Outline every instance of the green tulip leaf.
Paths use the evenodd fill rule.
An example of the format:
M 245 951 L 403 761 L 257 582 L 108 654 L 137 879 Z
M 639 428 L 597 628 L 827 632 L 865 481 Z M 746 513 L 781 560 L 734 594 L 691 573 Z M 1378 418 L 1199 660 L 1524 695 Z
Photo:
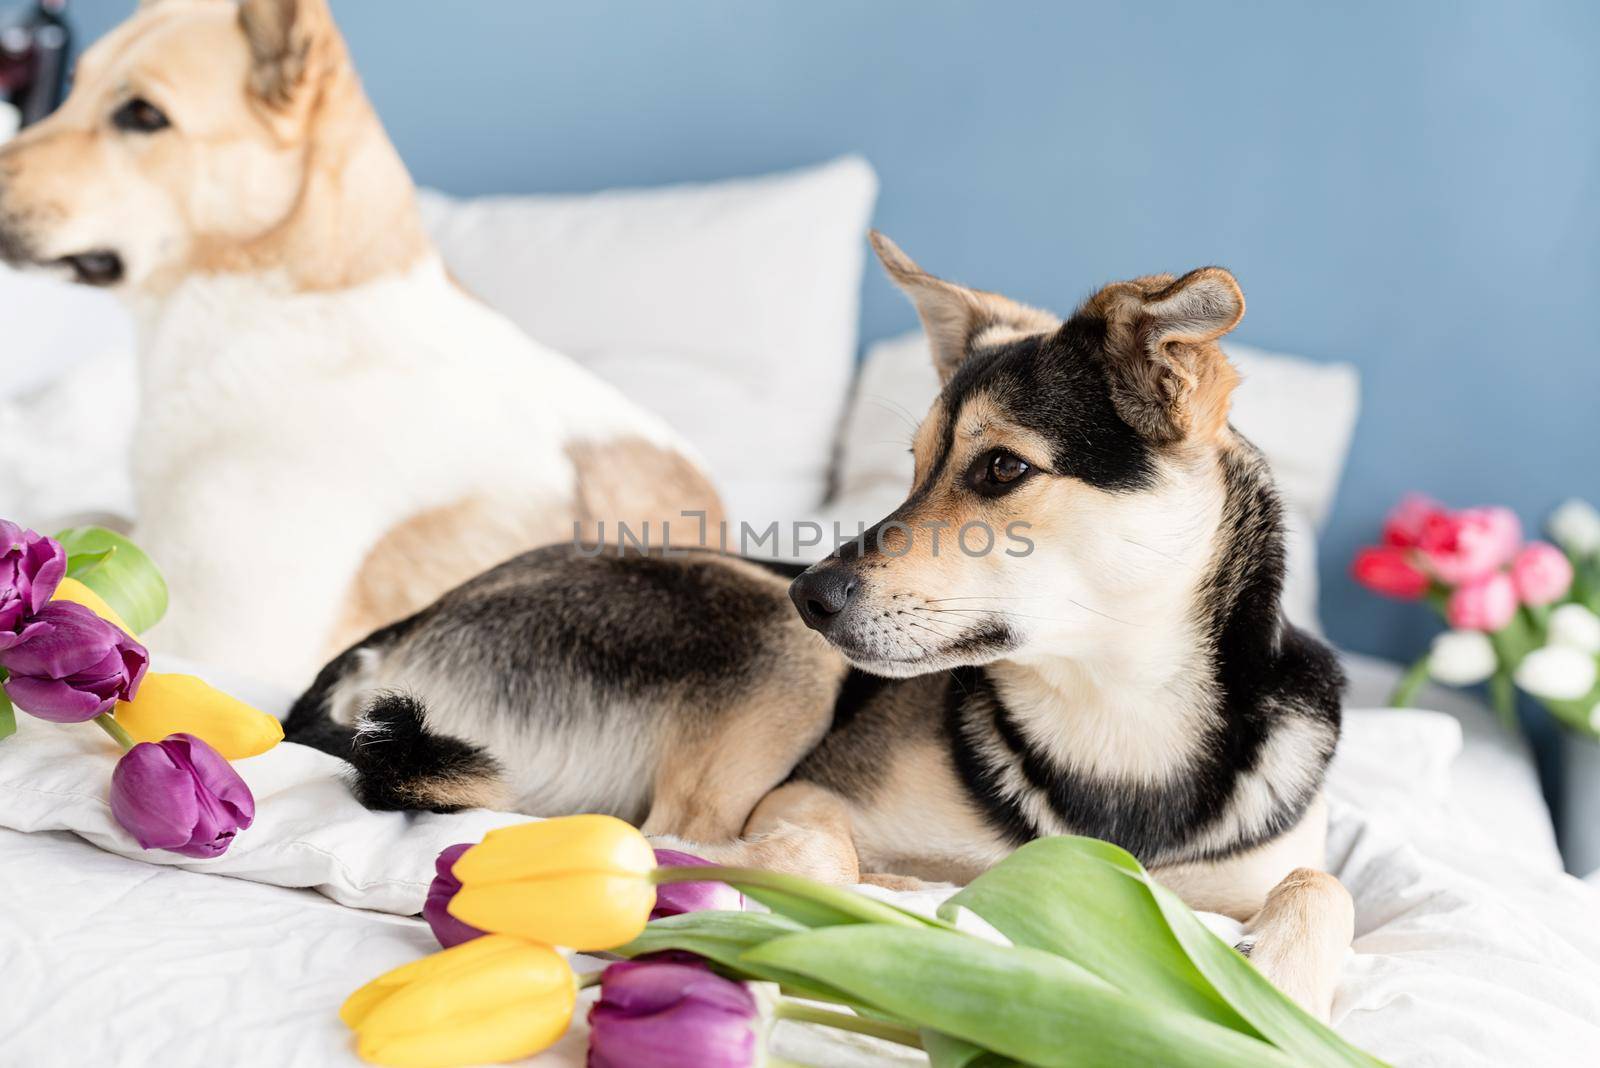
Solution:
M 84 576 L 98 567 L 116 551 L 112 546 L 105 549 L 93 552 L 81 552 L 70 554 L 65 576 L 82 580 Z
M 1355 1048 L 1280 992 L 1237 952 L 1213 934 L 1181 900 L 1153 880 L 1130 854 L 1111 844 L 1091 838 L 1061 837 L 1030 842 L 955 896 L 946 904 L 970 908 L 1016 943 L 1056 953 L 1079 964 L 1131 996 L 1160 1003 L 1265 1039 L 1306 1065 L 1369 1067 L 1381 1063 Z
M 1378 1068 L 1385 1063 L 1346 1042 L 1330 1027 L 1313 1017 L 1277 988 L 1251 964 L 1209 930 L 1177 896 L 1145 877 L 1169 926 L 1197 968 L 1221 995 L 1264 1037 L 1304 1065 Z
M 5 691 L 0 688 L 0 740 L 7 738 L 16 731 L 16 720 L 14 707 Z M 0 681 L 5 678 L 4 672 L 0 672 Z
M 804 931 L 806 927 L 786 917 L 770 913 L 703 910 L 650 921 L 637 938 L 611 951 L 620 956 L 631 957 L 668 950 L 686 950 L 725 964 L 736 965 L 741 954 L 764 941 Z
M 68 554 L 68 574 L 82 582 L 105 600 L 137 634 L 146 631 L 164 616 L 168 602 L 168 591 L 160 571 L 141 549 L 122 535 L 102 527 L 86 526 L 62 531 L 55 536 Z
M 1114 846 L 1094 839 L 1064 837 L 1035 840 L 1019 849 L 947 901 L 940 911 L 949 920 L 958 906 L 976 913 L 1014 943 L 1050 952 L 1071 960 L 1129 995 L 1194 1014 L 1227 1027 L 1261 1037 L 1235 1012 L 1196 968 L 1165 921 L 1135 858 Z
M 936 1031 L 925 1030 L 920 1033 L 931 1068 L 1005 1068 L 1020 1062 L 998 1055 L 971 1044 Z
M 951 930 L 953 926 L 940 918 L 924 915 L 868 896 L 844 887 L 823 883 L 797 875 L 769 870 L 712 866 L 708 868 L 678 869 L 680 874 L 685 872 L 729 884 L 768 908 L 810 927 L 818 927 L 858 923 L 881 923 L 900 926 L 929 927 Z
M 747 896 L 779 914 L 792 920 L 806 928 L 865 922 L 861 916 L 832 905 L 772 888 L 739 885 L 738 889 Z
M 861 923 L 885 923 L 901 926 L 950 927 L 945 921 L 874 899 L 845 888 L 802 880 L 795 875 L 784 878 L 808 883 L 801 891 L 737 881 L 731 883 L 747 896 L 772 910 L 809 927 L 820 927 Z
M 924 928 L 853 925 L 813 930 L 770 940 L 744 953 L 745 965 L 781 968 L 829 984 L 885 1014 L 918 1027 L 938 1031 L 1000 1055 L 1043 1068 L 1117 1068 L 1133 1064 L 1185 1065 L 1191 1068 L 1286 1068 L 1297 1063 L 1269 1044 L 1196 1016 L 1133 998 L 1068 960 L 1033 948 L 1000 946 L 963 933 Z
M 610 951 L 619 956 L 630 958 L 671 950 L 692 952 L 743 978 L 779 983 L 798 995 L 855 1005 L 853 1001 L 838 991 L 800 975 L 777 968 L 750 967 L 742 958 L 746 951 L 770 939 L 806 931 L 806 927 L 790 918 L 770 913 L 704 910 L 651 921 L 637 938 Z

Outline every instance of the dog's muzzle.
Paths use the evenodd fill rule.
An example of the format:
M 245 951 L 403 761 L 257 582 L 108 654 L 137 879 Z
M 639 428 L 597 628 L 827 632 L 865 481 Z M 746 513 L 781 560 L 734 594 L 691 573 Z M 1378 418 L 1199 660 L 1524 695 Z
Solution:
M 825 635 L 844 611 L 857 591 L 858 583 L 849 569 L 836 565 L 822 564 L 803 573 L 790 585 L 789 595 L 807 626 Z

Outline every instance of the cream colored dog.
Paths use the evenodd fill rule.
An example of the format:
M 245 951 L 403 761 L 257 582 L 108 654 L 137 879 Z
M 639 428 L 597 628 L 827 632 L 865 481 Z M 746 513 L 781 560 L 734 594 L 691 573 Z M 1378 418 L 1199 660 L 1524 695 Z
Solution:
M 303 684 L 326 653 L 420 607 L 454 584 L 527 547 L 573 537 L 574 524 L 672 519 L 684 508 L 718 510 L 715 493 L 670 429 L 562 356 L 538 345 L 454 285 L 422 230 L 409 177 L 364 95 L 324 0 L 154 0 L 82 56 L 73 93 L 59 112 L 0 151 L 0 258 L 120 290 L 136 311 L 140 334 L 141 419 L 135 435 L 136 537 L 166 571 L 172 593 L 169 617 L 152 635 L 156 647 L 286 683 Z

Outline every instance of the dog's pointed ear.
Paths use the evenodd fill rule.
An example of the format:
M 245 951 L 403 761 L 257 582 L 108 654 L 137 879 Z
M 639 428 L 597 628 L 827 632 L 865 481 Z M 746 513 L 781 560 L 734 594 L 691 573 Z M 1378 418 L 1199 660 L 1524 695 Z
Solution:
M 1231 395 L 1240 378 L 1216 343 L 1239 323 L 1245 312 L 1244 296 L 1231 272 L 1218 267 L 1204 267 L 1177 278 L 1154 276 L 1108 286 L 1088 302 L 1084 310 L 1106 320 L 1106 353 L 1111 374 L 1113 400 L 1122 418 L 1147 438 L 1160 443 L 1215 436 L 1227 424 Z
M 327 51 L 338 38 L 326 0 L 240 0 L 239 20 L 252 54 L 250 89 L 263 101 L 273 108 L 283 108 L 291 102 L 310 79 L 320 50 Z
M 913 302 L 921 319 L 941 381 L 947 381 L 971 352 L 975 342 L 996 342 L 1008 335 L 1019 336 L 1053 331 L 1061 325 L 1057 317 L 995 294 L 971 289 L 938 278 L 926 272 L 885 235 L 873 230 L 869 236 L 875 252 L 892 280 Z

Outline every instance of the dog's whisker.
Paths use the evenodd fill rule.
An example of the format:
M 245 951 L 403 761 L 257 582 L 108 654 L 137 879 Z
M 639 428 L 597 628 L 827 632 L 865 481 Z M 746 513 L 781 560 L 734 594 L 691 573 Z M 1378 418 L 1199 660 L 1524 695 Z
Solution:
M 874 404 L 900 419 L 908 425 L 911 435 L 907 439 L 907 443 L 914 439 L 915 434 L 920 426 L 920 420 L 901 405 L 883 396 L 872 396 L 863 398 Z
M 925 656 L 929 656 L 929 650 L 925 644 L 913 635 L 909 634 L 904 634 L 904 636 L 911 641 L 913 645 L 917 648 L 919 655 Z
M 998 607 L 986 609 L 972 608 L 919 609 L 924 612 L 937 613 L 947 612 L 954 613 L 1064 623 L 1070 623 L 1070 618 L 1021 612 Z M 1093 609 L 1074 600 L 1068 599 L 1068 603 L 1090 613 L 1125 626 L 1142 626 L 1140 624 Z
M 1018 618 L 1026 618 L 1057 622 L 1070 622 L 1061 617 L 1022 613 L 1009 609 L 998 607 L 988 609 L 978 608 L 948 608 L 936 609 L 923 607 L 919 610 L 935 612 L 960 612 L 981 614 L 1008 615 Z M 1072 598 L 1066 598 L 1067 603 L 1087 612 L 1126 626 L 1141 626 L 1141 624 L 1115 616 L 1094 608 Z M 1006 598 L 961 597 L 953 598 L 930 599 L 927 603 L 932 604 L 942 601 L 957 600 L 1002 600 Z M 1020 600 L 1026 600 L 1031 598 L 1014 598 Z
M 955 635 L 939 631 L 930 626 L 911 620 L 904 621 L 912 626 L 918 627 L 938 636 L 942 640 L 947 640 Z
M 971 608 L 947 608 L 943 609 L 919 608 L 921 612 L 937 614 L 951 613 L 984 616 L 995 616 L 1003 618 L 1026 619 L 1039 620 L 1053 622 L 1071 622 L 1065 618 L 1018 612 L 1000 608 L 987 609 Z
M 1084 604 L 1072 598 L 1067 598 L 1068 602 L 1085 611 L 1125 626 L 1138 626 L 1142 625 L 1112 615 Z
M 1016 614 L 1010 613 L 1003 609 L 961 608 L 931 608 L 918 606 L 912 610 L 929 614 L 952 614 L 985 615 Z
M 1129 544 L 1171 561 L 1177 562 L 1180 559 L 1176 555 L 1147 544 L 1126 535 L 1121 535 L 1121 539 Z

